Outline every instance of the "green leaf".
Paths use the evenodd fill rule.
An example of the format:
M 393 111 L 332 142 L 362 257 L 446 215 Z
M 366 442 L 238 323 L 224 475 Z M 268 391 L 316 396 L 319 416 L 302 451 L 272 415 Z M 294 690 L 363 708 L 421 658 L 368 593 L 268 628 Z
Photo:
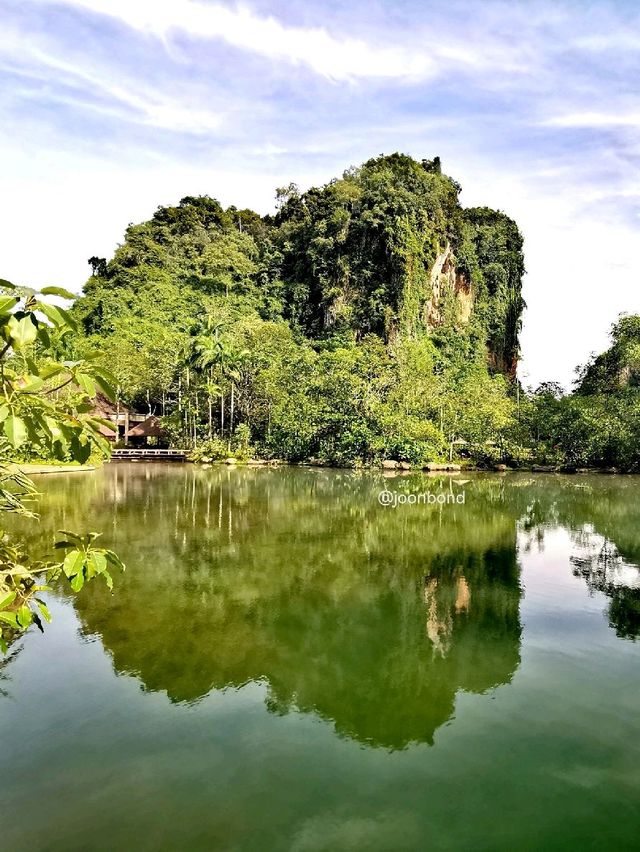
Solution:
M 65 325 L 64 320 L 57 306 L 46 304 L 48 303 L 40 303 L 38 308 L 50 321 L 56 327 Z
M 48 331 L 46 326 L 43 323 L 38 330 L 38 336 L 40 340 L 46 349 L 51 349 L 51 339 Z
M 78 329 L 78 325 L 76 321 L 68 311 L 58 306 L 57 310 L 63 319 L 66 326 L 77 332 Z
M 42 378 L 47 379 L 59 374 L 65 369 L 63 365 L 54 363 L 50 363 L 40 367 L 37 372 Z M 31 371 L 35 373 L 37 371 L 33 370 Z
M 105 557 L 110 565 L 119 569 L 124 572 L 125 570 L 125 565 L 114 551 L 110 550 L 105 550 L 104 553 Z
M 74 550 L 67 554 L 63 563 L 63 569 L 66 576 L 71 578 L 81 573 L 84 566 L 85 554 L 78 550 Z
M 50 612 L 46 604 L 40 599 L 36 599 L 37 605 L 41 613 L 47 622 L 50 624 L 52 620 Z
M 10 312 L 13 307 L 19 302 L 19 298 L 15 296 L 0 296 L 0 314 L 5 314 Z
M 75 300 L 77 296 L 69 291 L 63 288 L 55 286 L 47 286 L 49 287 L 42 288 L 39 292 L 43 295 L 49 295 L 58 296 L 65 299 L 70 300 Z
M 12 446 L 16 449 L 24 443 L 27 437 L 27 431 L 25 421 L 11 413 L 4 422 L 4 432 Z
M 76 379 L 81 388 L 86 392 L 89 397 L 94 397 L 96 392 L 96 385 L 92 377 L 85 373 L 76 373 Z
M 27 357 L 26 361 L 28 368 L 30 374 L 38 376 L 40 375 L 40 368 L 32 357 Z
M 24 383 L 19 386 L 18 391 L 25 393 L 33 393 L 39 390 L 43 387 L 44 383 L 43 379 L 38 376 L 30 375 L 23 378 Z
M 58 532 L 63 535 L 68 539 L 75 542 L 77 544 L 81 544 L 83 541 L 82 537 L 72 532 L 65 530 L 59 530 Z
M 15 290 L 17 286 L 5 279 L 0 279 L 0 287 L 11 290 Z
M 0 610 L 4 610 L 15 600 L 16 596 L 16 592 L 11 592 L 0 598 Z
M 102 553 L 98 551 L 91 551 L 89 557 L 89 563 L 97 575 L 107 570 L 107 565 L 106 556 Z
M 8 624 L 15 629 L 20 629 L 21 626 L 19 622 L 16 614 L 11 612 L 5 611 L 0 611 L 0 621 Z
M 83 572 L 80 572 L 71 579 L 70 584 L 73 591 L 77 593 L 81 590 L 84 584 L 84 576 Z
M 113 385 L 102 376 L 96 373 L 94 377 L 95 382 L 101 391 L 109 400 L 113 401 L 116 395 L 116 391 Z
M 43 302 L 38 302 L 38 310 L 42 312 L 56 328 L 61 329 L 65 326 L 77 331 L 77 324 L 69 312 L 59 306 L 53 305 Z
M 63 440 L 63 434 L 59 424 L 55 419 L 49 416 L 45 416 L 45 421 L 48 428 L 54 440 Z
M 0 404 L 0 422 L 3 422 L 5 420 L 9 413 L 9 409 L 7 405 L 6 404 L 2 404 L 1 406 Z
M 12 345 L 15 349 L 20 349 L 34 342 L 38 333 L 38 326 L 29 315 L 18 319 L 14 316 L 11 317 L 8 323 L 9 334 Z
M 22 605 L 17 612 L 17 618 L 20 626 L 24 628 L 28 627 L 31 623 L 33 619 L 32 613 L 28 606 Z

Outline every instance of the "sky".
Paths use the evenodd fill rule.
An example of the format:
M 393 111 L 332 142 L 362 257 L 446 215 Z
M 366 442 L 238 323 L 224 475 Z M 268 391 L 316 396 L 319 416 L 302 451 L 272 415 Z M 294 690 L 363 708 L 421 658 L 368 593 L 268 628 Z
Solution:
M 629 0 L 495 2 L 491 0 L 353 0 L 349 3 L 313 0 L 251 0 L 241 3 L 201 0 L 0 0 L 0 277 L 31 286 L 60 285 L 79 293 L 89 273 L 87 259 L 93 255 L 110 257 L 129 223 L 148 219 L 158 205 L 173 203 L 188 194 L 205 194 L 264 214 L 274 209 L 276 187 L 295 181 L 302 189 L 325 182 L 377 154 L 401 151 L 420 159 L 441 156 L 444 171 L 463 184 L 462 204 L 498 207 L 518 221 L 526 242 L 525 312 L 520 375 L 526 386 L 553 379 L 570 388 L 575 367 L 608 345 L 608 330 L 621 312 L 640 312 L 640 2 Z

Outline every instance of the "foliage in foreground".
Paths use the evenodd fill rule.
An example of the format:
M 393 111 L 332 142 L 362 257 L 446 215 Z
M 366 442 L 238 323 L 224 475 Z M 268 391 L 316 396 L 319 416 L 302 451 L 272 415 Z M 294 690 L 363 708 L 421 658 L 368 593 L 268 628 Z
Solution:
M 10 459 L 28 445 L 41 456 L 85 462 L 94 450 L 108 456 L 109 444 L 100 433 L 101 421 L 93 415 L 93 398 L 98 387 L 105 393 L 111 393 L 110 377 L 105 370 L 86 360 L 67 361 L 56 358 L 65 335 L 72 330 L 74 322 L 64 309 L 47 302 L 48 295 L 70 299 L 71 295 L 58 288 L 48 288 L 37 294 L 30 291 L 19 293 L 4 279 L 0 284 L 0 332 L 3 342 L 0 352 L 0 512 L 20 514 L 36 520 L 37 516 L 28 506 L 38 497 L 35 486 Z M 112 588 L 110 569 L 124 569 L 121 561 L 111 550 L 95 547 L 96 532 L 81 536 L 69 532 L 54 546 L 64 555 L 60 561 L 32 559 L 6 532 L 0 531 L 0 651 L 6 651 L 10 641 L 33 624 L 42 630 L 44 621 L 50 621 L 49 610 L 41 596 L 61 577 L 67 578 L 73 591 L 79 591 L 87 581 L 99 576 Z

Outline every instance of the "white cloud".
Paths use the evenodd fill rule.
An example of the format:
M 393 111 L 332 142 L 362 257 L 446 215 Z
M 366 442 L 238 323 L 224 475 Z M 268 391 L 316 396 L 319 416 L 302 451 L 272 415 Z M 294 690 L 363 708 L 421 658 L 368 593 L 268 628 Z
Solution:
M 621 110 L 617 112 L 604 112 L 596 111 L 574 112 L 553 116 L 542 121 L 541 126 L 564 128 L 589 128 L 640 127 L 640 112 L 627 112 Z
M 126 120 L 164 129 L 188 132 L 204 132 L 218 129 L 223 121 L 223 114 L 204 109 L 198 104 L 190 105 L 185 97 L 182 104 L 159 89 L 146 86 L 142 80 L 133 81 L 129 79 L 119 82 L 114 78 L 114 71 L 101 71 L 96 66 L 89 68 L 51 54 L 37 45 L 34 40 L 27 41 L 6 29 L 0 42 L 0 70 L 10 71 L 38 84 L 50 84 L 55 77 L 56 87 L 48 96 L 59 103 L 72 103 Z
M 502 208 L 516 219 L 525 234 L 527 311 L 523 339 L 527 383 L 555 377 L 570 383 L 572 367 L 606 344 L 606 332 L 620 310 L 639 311 L 636 204 L 640 191 L 635 175 L 640 107 L 632 88 L 637 39 L 610 4 L 596 4 L 588 17 L 566 3 L 500 2 L 496 0 L 453 0 L 447 5 L 413 3 L 391 10 L 391 4 L 347 5 L 333 17 L 317 2 L 304 8 L 305 20 L 321 21 L 323 28 L 291 22 L 282 3 L 260 1 L 261 10 L 271 5 L 276 14 L 202 0 L 0 0 L 12 9 L 0 33 L 0 65 L 12 73 L 0 92 L 0 160 L 3 170 L 0 233 L 5 233 L 0 274 L 36 284 L 59 283 L 78 289 L 85 280 L 89 255 L 110 255 L 129 221 L 148 219 L 157 204 L 173 203 L 186 194 L 210 193 L 223 201 L 267 212 L 272 206 L 274 187 L 295 180 L 302 187 L 319 184 L 377 153 L 403 149 L 419 157 L 441 154 L 446 171 L 462 182 L 465 202 Z M 241 51 L 227 77 L 225 44 Z M 598 51 L 616 50 L 611 72 Z M 571 129 L 583 129 L 577 145 Z
M 518 60 L 505 44 L 497 51 L 491 41 L 481 44 L 449 38 L 443 42 L 440 38 L 428 39 L 428 33 L 412 44 L 394 44 L 389 33 L 382 33 L 375 43 L 352 37 L 336 37 L 323 28 L 285 25 L 272 16 L 261 16 L 242 5 L 232 8 L 216 3 L 205 3 L 192 0 L 60 0 L 66 5 L 110 17 L 136 30 L 154 35 L 167 43 L 173 33 L 183 33 L 198 39 L 220 39 L 235 47 L 260 55 L 268 59 L 306 66 L 320 75 L 336 81 L 356 80 L 362 78 L 399 79 L 425 79 L 437 76 L 443 69 L 454 67 L 473 69 L 498 66 L 511 71 L 518 70 Z

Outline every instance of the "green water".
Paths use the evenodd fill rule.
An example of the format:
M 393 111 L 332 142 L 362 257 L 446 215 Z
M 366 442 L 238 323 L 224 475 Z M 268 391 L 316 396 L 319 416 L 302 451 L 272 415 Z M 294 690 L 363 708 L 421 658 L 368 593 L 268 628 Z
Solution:
M 129 565 L 112 594 L 94 584 L 74 598 L 61 589 L 52 596 L 54 622 L 44 636 L 30 632 L 0 669 L 0 847 L 21 850 L 162 850 L 638 849 L 640 820 L 640 478 L 476 475 L 443 479 L 424 475 L 397 477 L 314 469 L 200 469 L 179 465 L 111 465 L 99 473 L 40 477 L 42 517 L 33 549 L 43 549 L 58 528 L 101 530 Z M 381 506 L 377 495 L 385 487 L 400 495 L 432 494 L 422 503 Z M 443 504 L 425 502 L 439 494 L 459 499 Z

